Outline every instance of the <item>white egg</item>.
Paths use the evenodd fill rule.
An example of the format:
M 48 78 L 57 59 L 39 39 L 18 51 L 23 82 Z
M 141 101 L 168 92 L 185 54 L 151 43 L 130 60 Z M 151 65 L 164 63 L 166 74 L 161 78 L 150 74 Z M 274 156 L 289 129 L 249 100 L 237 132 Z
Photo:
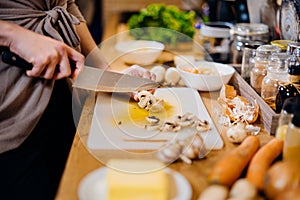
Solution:
M 155 67 L 151 68 L 150 72 L 154 73 L 156 76 L 156 82 L 163 82 L 164 80 L 166 70 L 165 69 L 163 66 L 157 65 L 158 66 L 153 66 Z
M 167 84 L 176 85 L 179 81 L 181 78 L 181 77 L 177 69 L 173 67 L 171 67 L 167 69 L 165 75 L 165 80 Z

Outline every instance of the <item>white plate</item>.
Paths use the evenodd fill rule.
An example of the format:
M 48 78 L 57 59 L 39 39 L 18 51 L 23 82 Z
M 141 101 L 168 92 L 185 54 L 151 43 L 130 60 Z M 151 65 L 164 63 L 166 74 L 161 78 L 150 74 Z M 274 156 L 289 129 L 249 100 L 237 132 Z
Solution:
M 79 185 L 78 194 L 80 200 L 106 200 L 107 198 L 107 185 L 105 180 L 105 176 L 107 172 L 108 169 L 106 167 L 102 167 L 92 172 L 83 178 Z M 168 168 L 166 168 L 165 171 L 174 181 L 170 184 L 171 188 L 170 187 L 171 196 L 173 196 L 169 199 L 176 200 L 187 200 L 191 199 L 192 195 L 192 190 L 190 185 L 188 181 L 182 175 L 175 171 Z
M 87 146 L 92 150 L 157 150 L 167 141 L 178 139 L 183 139 L 194 134 L 195 132 L 195 128 L 184 128 L 176 133 L 172 132 L 161 132 L 157 130 L 145 130 L 146 119 L 143 117 L 144 122 L 139 123 L 131 118 L 129 113 L 132 105 L 129 102 L 129 97 L 125 95 L 115 94 L 99 93 L 93 115 L 92 122 L 87 142 Z M 199 133 L 203 139 L 207 149 L 221 149 L 223 146 L 223 142 L 218 131 L 215 126 L 197 90 L 190 88 L 160 88 L 155 91 L 155 96 L 165 101 L 172 109 L 172 113 L 165 118 L 171 118 L 177 115 L 182 115 L 188 112 L 192 113 L 202 120 L 207 120 L 212 125 L 212 129 L 206 132 Z

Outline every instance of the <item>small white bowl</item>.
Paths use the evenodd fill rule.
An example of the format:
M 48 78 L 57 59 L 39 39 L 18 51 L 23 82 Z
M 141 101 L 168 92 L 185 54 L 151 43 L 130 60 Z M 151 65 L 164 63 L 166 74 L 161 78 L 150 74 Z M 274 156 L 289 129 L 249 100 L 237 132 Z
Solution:
M 235 70 L 232 66 L 220 63 L 205 61 L 197 61 L 195 62 L 190 64 L 182 65 L 175 65 L 178 70 L 185 85 L 189 87 L 194 88 L 200 91 L 216 91 L 220 89 L 221 89 L 222 85 L 228 83 L 235 71 Z M 210 74 L 206 74 L 196 73 L 190 72 L 195 69 L 199 71 L 203 71 L 210 72 Z
M 142 40 L 130 40 L 126 41 L 118 42 L 115 46 L 116 49 L 121 53 L 121 57 L 125 63 L 129 64 L 148 65 L 154 63 L 158 58 L 161 54 L 165 47 L 163 43 L 158 42 L 154 41 Z

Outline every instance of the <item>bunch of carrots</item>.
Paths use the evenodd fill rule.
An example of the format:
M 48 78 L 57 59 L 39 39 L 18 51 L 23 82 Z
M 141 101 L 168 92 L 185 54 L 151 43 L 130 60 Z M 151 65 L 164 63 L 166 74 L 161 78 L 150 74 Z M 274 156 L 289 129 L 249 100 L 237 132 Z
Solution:
M 243 172 L 246 172 L 245 179 L 255 186 L 258 192 L 262 193 L 270 199 L 274 199 L 281 192 L 288 187 L 300 187 L 300 169 L 298 165 L 293 169 L 291 168 L 287 170 L 285 174 L 281 174 L 286 177 L 280 177 L 280 172 L 278 176 L 274 173 L 277 167 L 279 169 L 278 165 L 282 165 L 281 169 L 293 165 L 286 163 L 282 163 L 285 161 L 278 159 L 282 153 L 284 144 L 283 140 L 277 138 L 273 138 L 267 143 L 261 146 L 260 141 L 257 136 L 250 135 L 246 137 L 244 141 L 237 147 L 222 157 L 213 167 L 208 177 L 209 184 L 216 184 L 225 186 L 229 188 L 242 176 Z M 286 181 L 286 187 L 276 188 L 276 181 Z M 287 179 L 292 179 L 293 183 L 289 184 Z M 271 177 L 271 171 L 273 171 L 273 177 Z M 271 179 L 276 176 L 274 180 Z

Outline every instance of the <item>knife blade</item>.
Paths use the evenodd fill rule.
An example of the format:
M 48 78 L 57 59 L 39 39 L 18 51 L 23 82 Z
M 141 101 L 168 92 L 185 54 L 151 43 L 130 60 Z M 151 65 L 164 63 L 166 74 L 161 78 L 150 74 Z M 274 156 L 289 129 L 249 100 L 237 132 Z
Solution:
M 158 87 L 159 85 L 157 82 L 147 79 L 135 76 L 128 75 L 120 73 L 108 71 L 101 69 L 93 67 L 88 66 L 84 66 L 84 69 L 73 82 L 73 87 L 98 92 L 132 92 L 136 91 L 153 89 Z M 6 48 L 1 48 L 2 60 L 4 62 L 25 69 L 23 70 L 28 70 L 32 69 L 32 65 L 21 58 L 17 55 L 11 52 Z M 75 63 L 70 62 L 71 68 L 73 71 L 75 68 Z
M 131 92 L 145 90 L 153 89 L 158 87 L 159 85 L 158 83 L 151 80 L 135 76 L 128 75 L 114 72 L 108 71 L 102 69 L 86 66 L 85 65 L 83 72 L 82 71 L 74 81 L 73 87 L 78 88 L 100 92 Z

